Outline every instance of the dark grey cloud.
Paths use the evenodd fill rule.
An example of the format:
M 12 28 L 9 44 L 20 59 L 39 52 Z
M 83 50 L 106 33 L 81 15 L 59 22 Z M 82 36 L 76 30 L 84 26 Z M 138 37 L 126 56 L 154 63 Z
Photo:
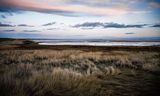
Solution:
M 12 16 L 15 14 L 20 14 L 25 13 L 25 10 L 21 10 L 16 8 L 4 7 L 3 8 L 0 4 L 0 12 L 4 14 L 5 17 Z
M 10 29 L 8 30 L 1 30 L 0 32 L 14 32 L 16 30 Z
M 33 25 L 21 24 L 20 24 L 16 26 L 27 27 L 35 27 Z
M 94 22 L 86 22 L 82 24 L 77 24 L 71 27 L 80 28 L 95 28 L 99 27 L 106 28 L 142 28 L 148 25 L 146 24 L 138 24 L 128 25 L 124 24 L 112 23 L 108 23 Z
M 13 16 L 13 13 L 18 12 L 13 10 L 14 9 L 8 8 L 0 7 L 0 12 L 7 14 L 5 15 Z
M 131 34 L 136 34 L 133 32 L 129 32 L 124 34 L 130 35 Z
M 156 25 L 152 25 L 151 27 L 160 27 L 160 24 L 154 24 Z
M 1 15 L 1 18 L 5 19 L 7 17 L 5 15 Z
M 52 22 L 44 24 L 41 26 L 48 26 L 56 24 L 56 22 Z
M 40 32 L 42 31 L 36 30 L 23 30 L 23 32 Z
M 0 22 L 0 27 L 14 27 L 16 25 L 6 24 Z
M 86 22 L 82 24 L 77 24 L 72 27 L 78 27 L 76 28 L 83 27 L 98 27 L 103 26 L 103 23 L 97 22 Z
M 148 24 L 142 24 L 128 25 L 115 23 L 104 23 L 103 26 L 105 28 L 141 28 L 147 25 Z
M 59 28 L 49 28 L 46 30 L 54 30 Z

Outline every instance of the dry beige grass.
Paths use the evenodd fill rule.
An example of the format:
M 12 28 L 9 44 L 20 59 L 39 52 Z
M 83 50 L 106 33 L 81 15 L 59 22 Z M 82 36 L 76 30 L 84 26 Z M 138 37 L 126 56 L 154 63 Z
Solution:
M 160 53 L 154 52 L 145 52 L 147 51 L 140 52 L 118 51 L 114 51 L 104 52 L 100 51 L 94 52 L 90 51 L 88 52 L 80 50 L 51 50 L 45 49 L 47 50 L 6 50 L 0 51 L 0 93 L 4 96 L 120 96 L 120 95 L 124 96 L 125 94 L 131 96 L 144 95 L 148 96 L 144 92 L 142 95 L 142 92 L 152 91 L 147 83 L 151 85 L 154 81 L 152 81 L 153 77 L 157 79 L 159 80 L 159 77 L 154 77 L 160 72 Z M 146 81 L 146 85 L 140 86 L 142 82 L 141 83 L 141 78 Z M 150 95 L 157 95 L 155 91 L 148 93 Z M 148 89 L 139 89 L 139 87 L 146 87 Z M 137 88 L 134 87 L 137 86 Z

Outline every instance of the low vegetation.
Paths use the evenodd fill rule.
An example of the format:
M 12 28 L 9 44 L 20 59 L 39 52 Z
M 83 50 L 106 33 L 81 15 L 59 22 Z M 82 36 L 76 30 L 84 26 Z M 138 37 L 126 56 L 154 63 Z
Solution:
M 0 96 L 159 96 L 160 86 L 160 51 L 158 46 L 146 47 L 121 47 L 123 46 L 115 47 L 108 47 L 74 46 L 43 46 L 28 40 L 12 39 L 1 39 L 0 44 Z
M 72 50 L 52 50 L 48 49 L 40 50 L 30 50 L 25 49 L 21 50 L 0 50 L 0 92 L 1 96 L 158 96 L 160 85 L 160 52 L 134 51 L 96 51 Z

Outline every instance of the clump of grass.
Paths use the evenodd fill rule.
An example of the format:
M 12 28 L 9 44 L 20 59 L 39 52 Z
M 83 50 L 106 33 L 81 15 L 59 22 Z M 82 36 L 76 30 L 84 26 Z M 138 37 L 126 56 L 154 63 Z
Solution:
M 0 80 L 0 91 L 3 96 L 96 96 L 102 91 L 101 88 L 100 80 L 97 80 L 95 77 L 82 75 L 83 74 L 68 69 L 54 68 L 52 72 L 50 74 L 41 72 L 41 74 L 39 71 L 39 74 L 35 74 L 33 73 L 31 77 L 27 79 L 18 79 L 17 77 L 10 74 L 5 74 L 5 76 L 3 75 Z
M 112 67 L 114 66 L 108 66 L 110 67 L 105 67 L 105 74 L 108 75 L 116 75 L 121 73 L 120 69 L 116 68 Z
M 144 71 L 145 70 L 151 72 L 160 72 L 160 67 L 157 67 L 159 66 L 155 64 L 155 65 L 149 63 L 149 65 L 147 62 L 145 65 L 144 63 L 142 67 Z

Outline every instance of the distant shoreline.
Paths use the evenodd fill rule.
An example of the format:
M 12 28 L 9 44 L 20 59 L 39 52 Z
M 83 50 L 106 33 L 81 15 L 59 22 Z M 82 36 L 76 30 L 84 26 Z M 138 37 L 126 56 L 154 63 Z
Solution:
M 70 50 L 76 50 L 93 51 L 151 51 L 160 52 L 160 46 L 97 46 L 81 45 L 39 45 L 39 44 L 29 40 L 25 39 L 9 39 L 1 40 L 0 38 L 0 50 L 41 50 L 45 49 L 54 50 L 65 50 L 63 49 Z
M 104 39 L 27 39 L 30 40 L 54 40 L 67 41 L 83 41 L 96 42 L 101 42 L 105 41 L 108 42 L 106 41 L 111 42 L 160 42 L 160 40 L 118 40 Z
M 0 38 L 0 42 L 2 40 L 16 40 L 14 39 L 21 40 L 28 40 L 32 41 L 37 40 L 54 40 L 67 41 L 83 41 L 96 42 L 101 42 L 105 41 L 108 42 L 106 41 L 111 42 L 160 42 L 160 39 L 156 40 L 144 40 L 138 39 L 140 40 L 136 39 L 138 40 L 119 40 L 105 39 L 49 39 L 43 38 L 45 39 L 41 38 Z

